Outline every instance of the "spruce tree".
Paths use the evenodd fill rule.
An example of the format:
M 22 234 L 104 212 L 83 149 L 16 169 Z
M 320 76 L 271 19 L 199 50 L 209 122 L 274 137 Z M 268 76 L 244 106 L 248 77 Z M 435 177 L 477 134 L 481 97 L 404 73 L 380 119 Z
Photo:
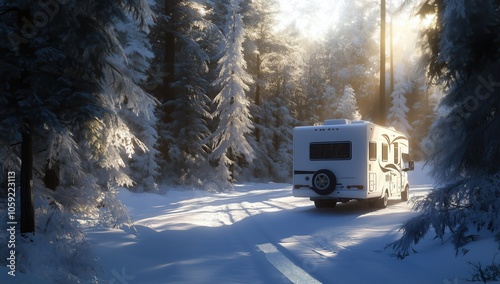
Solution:
M 358 109 L 357 105 L 356 98 L 353 88 L 349 85 L 344 87 L 343 95 L 339 99 L 336 105 L 335 111 L 336 117 L 345 119 L 356 120 L 361 120 L 361 115 Z
M 13 172 L 30 163 L 28 158 L 24 158 L 19 143 L 31 140 L 33 161 L 32 182 L 36 208 L 35 227 L 39 233 L 34 241 L 53 251 L 49 256 L 59 256 L 60 260 L 53 260 L 58 267 L 58 273 L 67 274 L 66 281 L 74 282 L 91 280 L 96 275 L 82 275 L 89 270 L 76 267 L 90 267 L 85 258 L 85 239 L 75 220 L 82 218 L 90 222 L 117 226 L 127 219 L 125 210 L 115 198 L 116 185 L 132 184 L 126 170 L 126 158 L 133 155 L 138 146 L 145 148 L 145 144 L 133 132 L 120 110 L 124 107 L 136 114 L 142 115 L 154 105 L 154 100 L 140 89 L 126 66 L 131 54 L 125 52 L 116 32 L 118 23 L 134 18 L 134 30 L 147 30 L 149 6 L 146 1 L 7 1 L 1 1 L 0 42 L 0 130 L 3 134 L 0 138 L 0 145 L 4 165 L 11 165 Z M 19 255 L 23 256 L 20 269 L 44 275 L 45 264 L 30 265 L 30 243 L 19 247 Z
M 374 118 L 378 110 L 375 106 L 373 93 L 378 93 L 379 83 L 378 77 L 379 53 L 378 44 L 373 36 L 376 32 L 377 25 L 372 24 L 379 21 L 380 14 L 379 5 L 373 2 L 367 1 L 344 1 L 340 7 L 341 11 L 338 24 L 327 33 L 323 46 L 325 54 L 326 70 L 326 81 L 342 96 L 345 89 L 348 85 L 353 89 L 361 111 L 365 117 Z
M 403 236 L 392 245 L 401 258 L 407 256 L 413 246 L 432 228 L 438 238 L 444 238 L 447 232 L 451 232 L 451 240 L 457 250 L 475 237 L 473 230 L 486 229 L 496 233 L 496 239 L 500 241 L 500 205 L 498 197 L 500 193 L 500 144 L 498 138 L 500 123 L 498 108 L 500 97 L 500 76 L 498 72 L 500 64 L 500 4 L 495 0 L 473 1 L 458 1 L 430 0 L 425 3 L 422 14 L 436 17 L 435 25 L 424 31 L 425 41 L 424 50 L 429 58 L 428 68 L 430 77 L 433 81 L 444 84 L 446 95 L 441 104 L 440 114 L 432 127 L 428 139 L 431 171 L 436 181 L 436 188 L 427 196 L 418 202 L 414 207 L 420 214 L 405 223 L 402 228 Z
M 393 93 L 391 94 L 392 100 L 392 105 L 389 111 L 387 119 L 388 121 L 388 125 L 395 127 L 397 130 L 409 135 L 412 129 L 410 124 L 408 121 L 407 113 L 409 112 L 406 96 L 410 94 L 414 88 L 413 83 L 409 77 L 409 74 L 405 72 L 405 74 L 398 75 L 398 77 L 394 89 Z M 399 70 L 399 72 L 404 72 L 403 70 Z
M 254 153 L 250 143 L 253 126 L 249 109 L 251 104 L 246 94 L 249 89 L 248 84 L 252 82 L 252 77 L 246 72 L 246 62 L 243 56 L 243 45 L 245 31 L 240 10 L 241 0 L 231 0 L 227 6 L 226 25 L 224 29 L 225 39 L 225 44 L 222 52 L 223 56 L 219 61 L 219 77 L 212 84 L 221 88 L 214 100 L 217 109 L 213 114 L 217 122 L 217 127 L 210 137 L 212 149 L 209 159 L 216 171 L 216 179 L 221 183 L 222 187 L 229 187 L 228 182 L 233 181 L 237 172 L 240 163 L 253 161 Z

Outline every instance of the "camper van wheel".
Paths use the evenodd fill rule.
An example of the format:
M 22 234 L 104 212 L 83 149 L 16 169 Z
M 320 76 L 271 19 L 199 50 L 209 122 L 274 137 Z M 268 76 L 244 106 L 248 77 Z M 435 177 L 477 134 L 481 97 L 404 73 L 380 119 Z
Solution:
M 333 192 L 334 191 L 336 186 L 337 180 L 335 176 L 331 171 L 327 170 L 318 170 L 313 176 L 312 182 L 313 184 L 313 189 L 317 194 L 322 195 L 327 195 Z
M 401 194 L 401 200 L 404 201 L 408 201 L 409 197 L 409 187 L 410 186 L 406 185 L 405 189 Z
M 388 193 L 386 190 L 384 194 L 381 198 L 377 198 L 369 201 L 369 203 L 368 203 L 371 208 L 386 208 L 388 203 Z
M 380 208 L 386 208 L 388 204 L 388 193 L 386 190 L 384 194 L 378 201 L 377 199 L 377 207 Z

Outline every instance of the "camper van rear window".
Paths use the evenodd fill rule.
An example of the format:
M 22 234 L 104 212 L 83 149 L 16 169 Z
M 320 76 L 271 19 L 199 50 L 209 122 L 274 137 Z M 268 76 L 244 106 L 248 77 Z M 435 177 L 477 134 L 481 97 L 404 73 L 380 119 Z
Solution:
M 352 147 L 350 142 L 320 142 L 316 143 L 310 143 L 310 160 L 347 160 L 351 159 Z

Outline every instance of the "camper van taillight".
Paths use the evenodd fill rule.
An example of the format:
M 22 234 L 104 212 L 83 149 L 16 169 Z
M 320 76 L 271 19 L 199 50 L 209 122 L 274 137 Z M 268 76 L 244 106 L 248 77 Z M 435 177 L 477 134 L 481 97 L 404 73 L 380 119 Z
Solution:
M 364 186 L 362 185 L 349 185 L 348 184 L 347 189 L 355 188 L 361 190 L 365 189 L 364 188 Z

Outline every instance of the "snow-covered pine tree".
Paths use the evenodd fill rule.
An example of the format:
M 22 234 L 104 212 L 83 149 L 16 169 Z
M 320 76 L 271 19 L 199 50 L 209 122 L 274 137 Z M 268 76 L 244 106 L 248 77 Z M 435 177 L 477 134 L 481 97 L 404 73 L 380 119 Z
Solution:
M 378 82 L 377 73 L 379 61 L 378 50 L 378 44 L 373 36 L 376 32 L 376 25 L 371 24 L 377 22 L 380 16 L 378 4 L 376 2 L 364 1 L 350 1 L 342 1 L 340 16 L 338 20 L 338 24 L 327 33 L 323 46 L 325 58 L 321 65 L 325 66 L 325 74 L 326 80 L 341 96 L 346 85 L 350 86 L 356 94 L 360 109 L 360 112 L 369 117 L 374 117 L 373 113 L 377 112 L 373 102 L 374 96 L 370 95 L 378 92 Z
M 210 132 L 208 126 L 211 117 L 210 100 L 209 96 L 211 89 L 209 82 L 213 81 L 211 70 L 218 59 L 213 54 L 217 52 L 223 36 L 217 26 L 210 21 L 216 16 L 212 10 L 214 3 L 210 1 L 182 0 L 171 1 L 163 0 L 155 8 L 158 14 L 156 26 L 152 33 L 151 38 L 155 48 L 155 65 L 152 71 L 152 79 L 158 83 L 151 85 L 152 91 L 161 103 L 158 113 L 158 128 L 160 144 L 162 180 L 171 183 L 200 186 L 210 174 L 203 170 L 207 168 L 208 149 L 205 143 Z
M 293 95 L 293 87 L 294 79 L 290 78 L 292 70 L 291 64 L 294 51 L 291 43 L 294 39 L 289 31 L 283 31 L 277 32 L 275 28 L 277 24 L 275 16 L 278 9 L 278 3 L 274 1 L 259 0 L 247 2 L 243 9 L 246 37 L 244 44 L 245 58 L 248 66 L 247 71 L 254 79 L 254 84 L 250 85 L 248 95 L 254 102 L 250 110 L 253 118 L 255 142 L 252 146 L 255 153 L 254 162 L 246 168 L 245 178 L 254 178 L 277 181 L 287 181 L 291 173 L 290 168 L 291 153 L 286 152 L 291 146 L 291 130 L 293 126 L 290 108 Z
M 292 174 L 293 156 L 293 135 L 292 133 L 293 127 L 298 125 L 298 121 L 291 116 L 290 107 L 290 103 L 292 95 L 291 90 L 285 87 L 278 95 L 271 100 L 271 106 L 273 107 L 274 123 L 271 128 L 273 136 L 270 137 L 272 142 L 272 148 L 269 148 L 269 155 L 273 161 L 273 164 L 271 168 L 272 179 L 278 182 L 285 182 L 289 181 Z
M 119 178 L 108 184 L 127 183 L 129 179 L 123 172 L 122 155 L 133 154 L 135 146 L 143 143 L 132 134 L 118 112 L 126 97 L 128 107 L 139 114 L 154 101 L 146 95 L 138 94 L 128 75 L 115 68 L 110 58 L 122 50 L 115 29 L 117 19 L 124 19 L 131 15 L 137 20 L 137 29 L 143 28 L 149 9 L 146 1 L 11 1 L 1 1 L 0 57 L 0 130 L 4 132 L 0 139 L 0 144 L 7 159 L 3 164 L 12 166 L 9 170 L 18 171 L 20 161 L 20 143 L 24 133 L 31 136 L 34 157 L 33 172 L 34 195 L 37 212 L 35 225 L 38 233 L 31 242 L 20 244 L 18 248 L 20 270 L 41 275 L 51 282 L 89 282 L 95 280 L 96 270 L 86 249 L 86 241 L 75 220 L 83 217 L 87 220 L 104 221 L 115 225 L 120 223 L 119 217 L 124 211 L 113 195 L 113 188 L 98 182 L 100 174 L 108 178 L 112 176 Z M 42 243 L 43 248 L 53 251 L 38 259 L 31 258 L 33 243 Z M 50 264 L 59 269 L 45 269 Z
M 207 168 L 207 151 L 205 140 L 209 134 L 207 123 L 211 116 L 209 109 L 210 100 L 207 95 L 210 86 L 207 81 L 208 63 L 210 59 L 209 53 L 215 40 L 211 38 L 216 28 L 201 15 L 200 10 L 209 11 L 208 7 L 202 5 L 202 2 L 194 1 L 184 1 L 175 8 L 176 17 L 180 20 L 169 25 L 175 28 L 176 40 L 175 72 L 170 88 L 173 94 L 164 103 L 169 112 L 163 114 L 165 120 L 161 123 L 162 139 L 168 147 L 168 151 L 164 154 L 166 159 L 162 176 L 171 182 L 200 186 L 206 178 L 207 174 L 203 169 Z
M 296 98 L 302 96 L 300 85 L 301 74 L 298 47 L 300 39 L 296 38 L 298 32 L 292 27 L 280 32 L 283 41 L 287 47 L 287 52 L 279 62 L 276 67 L 276 76 L 274 83 L 276 96 L 273 102 L 276 107 L 275 114 L 276 122 L 274 132 L 275 137 L 274 140 L 275 150 L 270 153 L 274 160 L 274 170 L 277 180 L 289 182 L 292 175 L 293 157 L 293 127 L 301 125 L 297 117 L 297 109 Z
M 229 187 L 234 178 L 242 158 L 245 162 L 251 162 L 255 156 L 250 143 L 253 126 L 249 110 L 250 102 L 246 94 L 249 89 L 248 84 L 252 82 L 252 77 L 245 71 L 246 63 L 243 56 L 244 27 L 240 10 L 240 0 L 231 0 L 227 6 L 226 25 L 224 32 L 226 40 L 222 51 L 223 55 L 219 62 L 219 76 L 212 84 L 221 88 L 214 100 L 216 109 L 213 115 L 217 122 L 217 127 L 210 137 L 212 151 L 209 156 L 210 161 L 216 171 L 216 180 L 221 183 L 221 187 Z
M 327 119 L 330 119 L 335 117 L 335 110 L 337 106 L 339 98 L 337 96 L 336 91 L 334 87 L 330 85 L 329 84 L 326 88 L 326 89 L 321 98 L 321 100 L 323 103 L 320 109 L 319 108 L 320 116 L 319 121 L 323 121 Z
M 274 16 L 277 10 L 277 2 L 274 0 L 257 0 L 246 3 L 244 14 L 244 22 L 246 34 L 246 39 L 244 43 L 245 58 L 248 67 L 247 72 L 255 79 L 248 96 L 253 99 L 255 107 L 252 110 L 253 119 L 255 127 L 254 132 L 256 142 L 260 141 L 261 128 L 266 126 L 261 126 L 261 117 L 259 113 L 259 109 L 266 100 L 266 90 L 269 85 L 273 66 L 275 64 L 280 53 L 286 53 L 286 48 L 275 33 L 274 27 L 277 25 Z
M 413 88 L 414 88 L 413 83 L 409 77 L 407 70 L 400 70 L 404 68 L 399 68 L 396 73 L 397 75 L 393 93 L 391 94 L 392 100 L 392 105 L 389 111 L 387 119 L 388 121 L 388 125 L 395 127 L 395 129 L 404 133 L 408 136 L 412 129 L 410 124 L 408 121 L 407 113 L 409 112 L 409 108 L 407 106 L 407 101 L 406 96 L 411 93 Z M 400 73 L 404 72 L 404 74 Z
M 292 157 L 292 128 L 300 124 L 293 116 L 291 112 L 294 93 L 294 78 L 292 69 L 286 61 L 282 61 L 276 73 L 271 75 L 274 80 L 272 86 L 266 88 L 267 99 L 263 102 L 260 110 L 262 131 L 259 146 L 255 148 L 256 154 L 259 158 L 249 167 L 253 172 L 254 177 L 261 178 L 270 179 L 277 182 L 284 182 L 288 181 L 291 175 Z
M 343 95 L 339 99 L 334 110 L 335 117 L 340 118 L 354 120 L 360 120 L 362 117 L 358 109 L 356 100 L 356 96 L 353 89 L 349 84 L 344 87 Z
M 143 29 L 138 29 L 139 23 L 130 14 L 127 19 L 117 20 L 116 29 L 124 52 L 120 55 L 115 55 L 110 59 L 121 74 L 125 74 L 129 79 L 128 84 L 131 85 L 124 90 L 130 89 L 134 96 L 127 95 L 126 93 L 122 95 L 123 100 L 121 108 L 119 109 L 118 114 L 129 128 L 132 134 L 142 142 L 137 144 L 141 146 L 133 155 L 124 158 L 130 166 L 129 175 L 135 184 L 131 189 L 138 191 L 153 191 L 157 190 L 156 179 L 159 174 L 159 167 L 156 161 L 158 154 L 156 148 L 156 144 L 158 135 L 155 128 L 157 121 L 154 114 L 156 103 L 144 91 L 140 86 L 148 84 L 147 72 L 150 67 L 150 62 L 154 56 L 151 50 L 152 48 L 148 38 L 149 27 L 153 24 L 152 18 L 148 18 Z M 131 97 L 139 97 L 140 104 L 136 100 L 128 99 Z
M 279 94 L 262 105 L 261 113 L 263 122 L 265 120 L 265 127 L 262 128 L 260 147 L 255 149 L 256 155 L 262 158 L 257 160 L 248 168 L 252 170 L 253 177 L 261 179 L 270 180 L 277 182 L 285 182 L 289 180 L 291 176 L 292 156 L 292 128 L 299 123 L 291 116 L 288 105 L 288 101 L 285 98 L 286 94 Z
M 197 44 L 193 42 L 191 47 L 187 46 L 179 53 L 184 62 L 178 62 L 180 79 L 175 83 L 176 99 L 169 102 L 174 110 L 174 111 L 168 115 L 172 118 L 172 122 L 165 126 L 165 137 L 170 145 L 169 154 L 169 162 L 165 167 L 164 171 L 166 175 L 182 184 L 197 186 L 201 186 L 207 178 L 207 172 L 203 170 L 208 166 L 207 159 L 208 155 L 205 140 L 210 133 L 206 122 L 212 117 L 209 111 L 210 100 L 207 95 L 208 84 L 205 78 L 207 70 L 206 63 L 207 59 L 198 57 L 192 49 L 201 49 Z
M 322 63 L 326 60 L 322 54 L 322 51 L 319 45 L 316 43 L 309 43 L 303 47 L 302 54 L 302 59 L 303 63 L 302 68 L 302 77 L 300 81 L 300 89 L 302 90 L 302 94 L 296 98 L 297 109 L 297 118 L 305 124 L 308 125 L 314 124 L 318 122 L 320 118 L 318 111 L 318 107 L 324 103 L 321 100 L 322 92 L 326 88 L 325 84 L 327 76 Z
M 500 64 L 500 4 L 495 0 L 473 1 L 459 1 L 432 0 L 424 2 L 431 8 L 421 12 L 430 13 L 436 17 L 435 25 L 425 31 L 426 38 L 424 50 L 429 56 L 429 72 L 434 82 L 443 82 L 446 87 L 446 97 L 442 100 L 440 115 L 435 122 L 428 137 L 428 144 L 432 145 L 430 163 L 435 180 L 438 187 L 415 205 L 418 215 L 405 223 L 402 228 L 403 236 L 392 245 L 400 257 L 405 257 L 411 250 L 412 246 L 425 236 L 431 228 L 439 238 L 443 239 L 447 233 L 451 232 L 451 240 L 457 250 L 474 238 L 472 230 L 487 229 L 496 233 L 496 239 L 500 240 L 500 146 L 498 138 L 500 127 L 498 107 L 500 103 L 500 75 L 498 71 Z

